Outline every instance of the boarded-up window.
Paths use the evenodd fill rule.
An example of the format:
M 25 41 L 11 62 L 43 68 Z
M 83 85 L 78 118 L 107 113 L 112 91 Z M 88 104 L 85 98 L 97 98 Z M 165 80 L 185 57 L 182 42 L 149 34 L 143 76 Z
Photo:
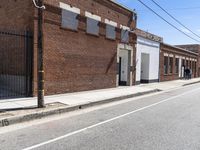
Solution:
M 169 65 L 168 61 L 168 57 L 166 56 L 164 56 L 164 74 L 168 74 L 168 63 Z
M 110 25 L 106 25 L 106 38 L 115 40 L 116 38 L 116 34 L 115 27 Z
M 73 30 L 77 30 L 78 28 L 78 19 L 77 18 L 78 14 L 75 13 L 64 9 L 62 9 L 62 27 L 65 28 L 72 29 Z
M 128 43 L 129 41 L 129 31 L 127 30 L 123 30 L 122 28 L 121 35 L 121 41 L 125 43 Z
M 98 26 L 99 22 L 99 21 L 89 18 L 87 18 L 87 33 L 95 35 L 99 35 L 99 24 Z

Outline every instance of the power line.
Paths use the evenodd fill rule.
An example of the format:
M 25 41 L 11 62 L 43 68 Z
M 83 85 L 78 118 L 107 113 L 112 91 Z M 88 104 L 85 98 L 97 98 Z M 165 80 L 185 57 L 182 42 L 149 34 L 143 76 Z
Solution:
M 178 8 L 175 8 L 165 9 L 169 11 L 170 10 L 189 10 L 200 9 L 200 7 L 182 7 Z M 137 11 L 146 11 L 143 9 L 137 9 Z M 158 10 L 157 8 L 156 10 Z
M 178 23 L 181 25 L 193 34 L 197 37 L 200 38 L 200 36 L 192 31 L 192 30 L 187 27 L 182 23 L 178 20 L 172 15 L 168 12 L 155 1 L 154 0 L 150 0 L 161 9 L 173 19 Z
M 180 32 L 183 33 L 183 34 L 191 39 L 192 39 L 197 42 L 200 43 L 200 41 L 187 34 L 181 30 L 171 23 L 169 22 L 160 15 L 153 10 L 153 9 L 148 6 L 143 2 L 140 0 L 138 0 L 139 2 L 151 11 L 164 21 L 171 26 Z

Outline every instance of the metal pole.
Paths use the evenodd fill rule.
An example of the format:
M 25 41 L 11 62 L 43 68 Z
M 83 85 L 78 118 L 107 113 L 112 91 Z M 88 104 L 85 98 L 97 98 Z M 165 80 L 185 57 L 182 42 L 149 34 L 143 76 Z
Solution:
M 44 76 L 43 59 L 43 10 L 44 9 L 38 8 L 38 108 L 43 108 L 45 107 L 44 100 Z M 39 6 L 43 6 L 43 0 L 38 0 L 38 4 Z

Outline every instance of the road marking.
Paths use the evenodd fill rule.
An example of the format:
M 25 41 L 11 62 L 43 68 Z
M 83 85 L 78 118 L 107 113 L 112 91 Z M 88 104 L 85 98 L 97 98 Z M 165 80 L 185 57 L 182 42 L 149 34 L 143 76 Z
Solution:
M 74 135 L 85 131 L 89 129 L 91 129 L 102 125 L 116 120 L 127 116 L 141 111 L 155 106 L 160 104 L 171 100 L 188 94 L 191 93 L 195 92 L 199 90 L 200 90 L 200 88 L 197 89 L 193 90 L 192 90 L 179 95 L 168 98 L 159 102 L 155 103 L 152 104 L 141 108 L 127 113 L 113 118 L 109 119 L 93 125 L 89 126 L 73 132 L 65 134 L 65 135 L 49 140 L 45 142 L 43 142 L 39 144 L 33 145 L 33 146 L 22 149 L 23 150 L 30 150 L 41 147 L 48 144 L 53 143 L 55 142 L 63 139 Z

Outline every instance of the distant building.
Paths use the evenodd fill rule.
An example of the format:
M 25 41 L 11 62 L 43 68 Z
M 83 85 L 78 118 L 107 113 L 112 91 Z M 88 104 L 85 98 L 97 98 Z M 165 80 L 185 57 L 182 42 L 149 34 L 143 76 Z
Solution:
M 175 80 L 180 79 L 184 77 L 184 71 L 187 67 L 188 68 L 192 70 L 192 77 L 197 77 L 197 69 L 198 57 L 198 53 L 192 52 L 185 49 L 170 45 L 163 43 L 161 44 L 160 63 L 160 81 L 164 81 Z
M 198 75 L 200 78 L 200 45 L 196 44 L 189 44 L 187 45 L 177 45 L 177 47 L 183 48 L 189 50 L 187 51 L 191 51 L 199 54 L 198 61 Z

